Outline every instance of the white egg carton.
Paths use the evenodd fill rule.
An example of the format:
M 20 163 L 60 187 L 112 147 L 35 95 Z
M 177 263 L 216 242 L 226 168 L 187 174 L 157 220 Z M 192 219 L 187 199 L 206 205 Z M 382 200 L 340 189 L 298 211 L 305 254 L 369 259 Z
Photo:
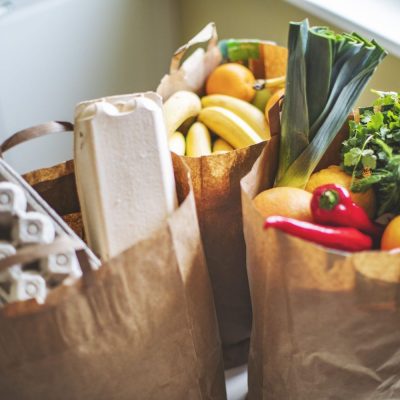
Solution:
M 100 265 L 100 261 L 85 244 L 48 205 L 26 182 L 23 178 L 10 167 L 4 160 L 0 159 L 0 260 L 13 256 L 20 250 L 28 246 L 52 243 L 58 237 L 67 236 L 85 250 L 92 268 L 97 269 Z M 34 299 L 40 304 L 44 303 L 48 292 L 60 284 L 71 284 L 81 277 L 82 272 L 74 249 L 72 245 L 61 252 L 50 254 L 26 265 L 13 265 L 4 270 L 0 271 L 0 305 L 14 302 Z

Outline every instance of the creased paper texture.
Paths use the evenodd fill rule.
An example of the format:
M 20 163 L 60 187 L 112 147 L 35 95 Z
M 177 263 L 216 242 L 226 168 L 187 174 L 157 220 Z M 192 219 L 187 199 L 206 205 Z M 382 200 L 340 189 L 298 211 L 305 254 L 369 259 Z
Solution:
M 221 400 L 226 398 L 224 382 L 222 356 L 211 290 L 198 227 L 193 192 L 190 185 L 187 169 L 180 167 L 176 177 L 179 187 L 180 206 L 154 235 L 138 243 L 103 265 L 99 270 L 93 272 L 90 280 L 53 293 L 49 304 L 21 314 L 9 312 L 0 314 L 0 398 L 12 400 L 82 400 L 138 399 L 143 400 L 176 399 Z M 73 164 L 59 166 L 25 176 L 61 215 L 79 212 L 74 183 Z M 180 166 L 181 160 L 174 156 L 174 162 Z
M 244 231 L 247 247 L 247 264 L 253 310 L 253 321 L 249 361 L 249 400 L 383 400 L 400 398 L 400 381 L 398 373 L 400 366 L 400 316 L 399 309 L 400 255 L 376 251 L 347 254 L 327 249 L 271 229 L 263 230 L 263 219 L 253 207 L 252 200 L 259 192 L 273 185 L 276 171 L 279 137 L 275 136 L 271 140 L 251 171 L 241 182 L 244 226 Z M 327 166 L 333 162 L 338 153 L 338 140 L 331 147 L 318 168 Z M 339 138 L 345 134 L 345 128 L 339 134 Z

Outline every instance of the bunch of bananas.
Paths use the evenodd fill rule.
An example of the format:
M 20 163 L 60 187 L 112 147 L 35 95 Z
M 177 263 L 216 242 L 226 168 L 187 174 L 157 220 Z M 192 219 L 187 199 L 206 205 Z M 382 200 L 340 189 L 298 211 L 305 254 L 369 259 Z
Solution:
M 235 149 L 249 146 L 266 140 L 270 137 L 269 126 L 262 111 L 250 103 L 231 96 L 219 94 L 208 95 L 201 98 L 191 91 L 178 91 L 165 102 L 164 109 L 169 135 L 170 150 L 180 155 L 195 157 L 217 153 L 223 153 Z
M 241 64 L 229 62 L 220 65 L 211 72 L 205 83 L 205 91 L 207 95 L 201 98 L 191 91 L 178 91 L 165 102 L 164 108 L 169 134 L 170 149 L 177 154 L 196 157 L 219 153 L 223 153 L 259 143 L 270 138 L 270 132 L 267 119 L 269 103 L 275 102 L 280 96 L 279 90 L 284 90 L 285 76 L 257 81 L 252 70 Z

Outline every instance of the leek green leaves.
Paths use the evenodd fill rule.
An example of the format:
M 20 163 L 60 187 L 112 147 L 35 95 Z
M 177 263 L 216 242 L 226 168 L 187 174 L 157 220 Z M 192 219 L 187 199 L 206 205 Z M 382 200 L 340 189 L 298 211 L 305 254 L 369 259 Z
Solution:
M 326 151 L 339 130 L 345 122 L 357 99 L 378 65 L 386 55 L 386 51 L 373 40 L 369 41 L 356 34 L 337 34 L 325 27 L 309 27 L 308 20 L 290 24 L 288 45 L 289 53 L 286 87 L 282 113 L 279 164 L 276 182 L 276 186 L 291 186 L 304 188 L 311 174 Z M 365 162 L 374 162 L 365 153 Z

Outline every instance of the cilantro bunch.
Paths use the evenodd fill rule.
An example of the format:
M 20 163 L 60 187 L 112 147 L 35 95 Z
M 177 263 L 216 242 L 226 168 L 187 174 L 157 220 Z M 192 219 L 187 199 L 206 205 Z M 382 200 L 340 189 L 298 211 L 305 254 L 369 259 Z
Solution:
M 377 195 L 378 207 L 378 216 L 387 213 L 400 213 L 400 95 L 395 92 L 385 92 L 375 91 L 379 96 L 372 107 L 360 109 L 360 122 L 349 121 L 349 138 L 342 143 L 342 168 L 353 177 L 351 190 L 355 192 L 363 192 L 373 187 Z

